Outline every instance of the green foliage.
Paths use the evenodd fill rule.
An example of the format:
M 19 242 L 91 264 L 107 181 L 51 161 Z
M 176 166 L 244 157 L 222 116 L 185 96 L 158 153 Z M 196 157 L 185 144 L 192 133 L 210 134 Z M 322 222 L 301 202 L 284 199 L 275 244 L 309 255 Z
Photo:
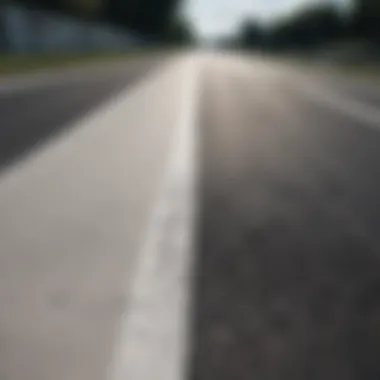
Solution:
M 148 35 L 155 36 L 161 36 L 166 34 L 167 28 L 174 16 L 177 10 L 179 4 L 179 0 L 106 0 L 105 5 L 105 10 L 104 15 L 106 20 L 129 28 Z
M 252 19 L 246 19 L 242 24 L 239 30 L 238 35 L 238 44 L 243 48 L 258 48 L 262 46 L 264 42 L 264 31 L 261 25 L 256 21 Z
M 182 0 L 16 0 L 21 4 L 65 13 L 69 13 L 87 19 L 93 19 L 100 20 L 121 26 L 153 38 L 161 38 L 166 35 L 168 26 L 172 21 L 175 16 L 181 1 Z
M 174 17 L 172 21 L 168 26 L 166 36 L 166 41 L 169 43 L 179 44 L 183 45 L 187 45 L 195 43 L 195 34 L 194 29 L 191 23 L 183 16 L 179 15 L 178 17 Z
M 357 0 L 352 12 L 348 17 L 335 6 L 331 3 L 325 2 L 302 8 L 297 12 L 289 16 L 279 20 L 266 29 L 262 28 L 257 22 L 250 20 L 243 21 L 238 37 L 239 45 L 252 48 L 259 47 L 274 50 L 301 51 L 314 49 L 328 45 L 334 45 L 335 41 L 348 40 L 361 40 L 380 47 L 380 0 Z
M 238 35 L 239 45 L 244 47 L 277 50 L 301 50 L 314 49 L 329 43 L 344 36 L 347 31 L 347 21 L 335 6 L 327 3 L 323 3 L 302 8 L 297 12 L 289 16 L 279 20 L 268 27 L 264 28 L 257 22 L 253 20 L 245 20 L 242 24 Z
M 275 48 L 285 48 L 300 49 L 315 48 L 329 42 L 342 36 L 345 28 L 345 24 L 341 15 L 335 7 L 328 4 L 318 5 L 302 9 L 289 19 L 283 20 L 276 24 L 270 32 L 268 38 L 269 46 Z
M 363 38 L 375 43 L 380 44 L 380 0 L 357 0 L 352 22 L 352 32 L 355 36 Z

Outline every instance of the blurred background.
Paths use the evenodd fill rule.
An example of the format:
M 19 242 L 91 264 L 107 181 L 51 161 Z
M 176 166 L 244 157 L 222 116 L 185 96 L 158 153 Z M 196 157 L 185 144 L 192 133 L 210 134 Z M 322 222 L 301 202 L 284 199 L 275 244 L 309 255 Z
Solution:
M 311 58 L 327 63 L 332 62 L 351 63 L 358 62 L 373 63 L 378 62 L 380 34 L 379 28 L 380 4 L 377 0 L 358 0 L 348 1 L 340 0 L 322 1 L 308 1 L 288 2 L 281 13 L 281 7 L 273 7 L 274 11 L 265 14 L 261 17 L 246 17 L 240 22 L 234 36 L 228 35 L 218 41 L 217 46 L 260 50 L 266 52 L 280 54 L 287 54 L 300 58 Z M 293 2 L 293 7 L 289 6 Z
M 5 0 L 0 3 L 0 72 L 6 73 L 24 68 L 37 67 L 66 63 L 89 57 L 103 56 L 120 52 L 128 52 L 147 47 L 151 50 L 158 46 L 186 43 L 192 41 L 193 33 L 188 23 L 180 9 L 181 3 L 177 0 L 149 1 L 97 0 L 33 0 L 9 1 Z
M 293 0 L 276 2 L 272 4 L 265 1 L 243 0 L 233 2 L 220 0 L 201 1 L 161 0 L 150 1 L 116 0 L 3 0 L 0 6 L 0 46 L 2 71 L 6 71 L 6 66 L 15 65 L 14 55 L 27 54 L 30 60 L 37 55 L 65 54 L 65 56 L 81 53 L 111 52 L 176 44 L 196 44 L 213 48 L 256 50 L 273 54 L 285 54 L 302 58 L 312 58 L 325 63 L 337 62 L 348 63 L 377 63 L 379 59 L 380 29 L 380 3 L 375 0 Z M 14 61 L 9 63 L 11 55 Z

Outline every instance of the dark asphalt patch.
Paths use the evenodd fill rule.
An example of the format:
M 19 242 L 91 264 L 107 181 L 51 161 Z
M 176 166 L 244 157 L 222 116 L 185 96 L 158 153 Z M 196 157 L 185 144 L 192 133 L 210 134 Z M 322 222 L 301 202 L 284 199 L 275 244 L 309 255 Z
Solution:
M 194 345 L 191 379 L 200 380 L 212 379 L 257 380 L 333 380 L 379 379 L 380 375 L 380 264 L 378 229 L 380 221 L 380 134 L 342 115 L 313 104 L 277 80 L 263 89 L 258 85 L 247 86 L 248 80 L 238 83 L 238 74 L 226 71 L 208 74 L 201 115 L 202 150 L 201 205 L 199 225 L 197 281 L 195 302 Z M 226 97 L 219 86 L 224 81 L 231 81 Z

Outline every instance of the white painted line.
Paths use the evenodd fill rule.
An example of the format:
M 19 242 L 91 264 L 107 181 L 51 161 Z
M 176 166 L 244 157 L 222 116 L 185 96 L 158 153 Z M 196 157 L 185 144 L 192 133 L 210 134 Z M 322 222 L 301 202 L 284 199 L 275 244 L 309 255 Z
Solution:
M 198 66 L 194 60 L 190 62 L 183 74 L 184 92 L 183 108 L 180 115 L 181 119 L 176 132 L 173 151 L 151 223 L 148 229 L 141 253 L 138 258 L 136 275 L 123 319 L 114 363 L 111 369 L 110 380 L 181 380 L 186 376 L 189 341 L 191 282 L 194 255 L 193 248 L 195 209 L 196 174 L 195 151 L 197 145 L 195 138 L 196 111 L 198 95 Z
M 309 96 L 315 101 L 324 106 L 326 106 L 335 111 L 338 111 L 353 118 L 362 123 L 364 122 L 366 124 L 370 127 L 378 129 L 380 128 L 380 110 L 376 108 L 360 102 L 353 100 L 339 98 L 338 96 L 334 96 L 326 91 L 322 90 L 314 90 L 303 86 L 302 91 Z

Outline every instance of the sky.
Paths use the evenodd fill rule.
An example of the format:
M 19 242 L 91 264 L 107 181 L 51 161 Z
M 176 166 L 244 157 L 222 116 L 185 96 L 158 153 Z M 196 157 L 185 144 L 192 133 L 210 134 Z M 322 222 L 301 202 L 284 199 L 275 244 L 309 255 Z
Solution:
M 312 3 L 320 3 L 322 0 L 187 0 L 186 13 L 195 26 L 199 34 L 204 37 L 212 37 L 220 35 L 229 34 L 234 32 L 239 24 L 239 20 L 249 16 L 252 16 L 261 20 L 270 20 L 284 13 L 290 12 L 300 6 Z M 327 0 L 340 4 L 348 3 L 349 0 Z

